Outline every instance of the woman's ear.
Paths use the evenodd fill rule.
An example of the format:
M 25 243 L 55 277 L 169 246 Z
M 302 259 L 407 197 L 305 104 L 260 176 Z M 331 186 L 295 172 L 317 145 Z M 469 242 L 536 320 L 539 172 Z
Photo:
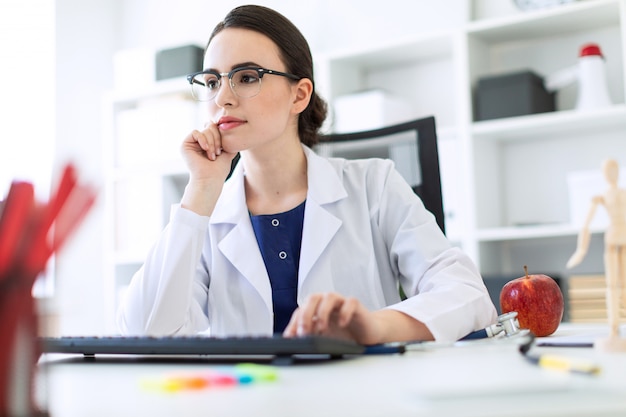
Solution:
M 307 78 L 303 78 L 297 82 L 294 87 L 295 94 L 293 103 L 292 108 L 292 113 L 297 114 L 302 113 L 307 107 L 311 99 L 312 94 L 313 90 L 313 84 L 311 80 Z

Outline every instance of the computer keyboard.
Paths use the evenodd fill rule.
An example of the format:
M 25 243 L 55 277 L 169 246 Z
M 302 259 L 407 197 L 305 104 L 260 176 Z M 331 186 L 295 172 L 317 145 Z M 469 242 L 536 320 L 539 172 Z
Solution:
M 287 338 L 280 336 L 238 336 L 224 337 L 178 336 L 155 337 L 145 336 L 65 336 L 40 338 L 42 352 L 47 353 L 72 353 L 93 356 L 99 354 L 152 355 L 259 355 L 285 356 L 302 355 L 322 355 L 339 356 L 364 353 L 365 347 L 354 342 L 320 336 L 310 336 L 291 338 Z

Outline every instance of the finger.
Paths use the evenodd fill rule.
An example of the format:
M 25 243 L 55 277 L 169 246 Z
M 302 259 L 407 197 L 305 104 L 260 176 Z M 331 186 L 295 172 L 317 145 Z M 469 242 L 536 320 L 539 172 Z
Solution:
M 199 147 L 202 151 L 206 152 L 208 148 L 208 140 L 203 133 L 197 130 L 193 130 L 187 137 L 183 142 L 183 146 L 189 144 Z
M 327 293 L 322 296 L 314 315 L 316 318 L 314 325 L 315 325 L 315 331 L 319 333 L 323 332 L 328 329 L 329 323 L 332 320 L 337 320 L 336 315 L 341 309 L 344 303 L 344 297 L 334 293 Z
M 338 316 L 338 325 L 343 328 L 348 326 L 350 324 L 359 308 L 359 303 L 357 299 L 351 297 L 345 299 L 339 311 Z
M 283 336 L 288 337 L 292 337 L 297 336 L 297 324 L 299 319 L 299 315 L 300 309 L 296 308 L 283 332 Z
M 216 124 L 215 123 L 211 123 L 205 126 L 203 132 L 206 137 L 212 139 L 208 141 L 209 145 L 209 149 L 206 150 L 211 153 L 213 155 L 220 155 L 222 151 L 222 147 L 221 134 Z
M 186 142 L 195 142 L 202 150 L 210 160 L 215 160 L 217 155 L 216 147 L 221 147 L 221 142 L 218 135 L 218 140 L 215 136 L 215 132 L 211 128 L 207 128 L 202 131 L 194 130 L 191 133 L 185 141 Z
M 312 334 L 315 330 L 315 325 L 318 320 L 318 307 L 323 297 L 321 294 L 314 294 L 309 296 L 303 305 L 299 307 L 299 313 L 297 318 L 296 327 L 297 325 L 296 331 L 298 335 Z

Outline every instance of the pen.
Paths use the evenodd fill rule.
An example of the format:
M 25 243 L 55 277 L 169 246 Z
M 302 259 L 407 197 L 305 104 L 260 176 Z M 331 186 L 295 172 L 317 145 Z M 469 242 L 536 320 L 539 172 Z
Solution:
M 530 339 L 519 347 L 519 353 L 531 363 L 547 369 L 559 370 L 568 372 L 585 374 L 590 375 L 598 374 L 601 370 L 599 366 L 593 363 L 581 359 L 571 358 L 551 354 L 531 355 L 529 352 L 535 340 L 534 336 L 530 333 Z
M 538 341 L 535 346 L 544 347 L 554 347 L 575 348 L 590 348 L 594 347 L 594 343 L 590 341 L 572 342 L 548 341 Z

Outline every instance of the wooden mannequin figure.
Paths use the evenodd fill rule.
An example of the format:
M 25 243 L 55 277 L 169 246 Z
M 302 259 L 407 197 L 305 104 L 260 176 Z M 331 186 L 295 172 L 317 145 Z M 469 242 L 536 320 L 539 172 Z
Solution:
M 609 224 L 604 235 L 605 247 L 604 260 L 607 288 L 606 298 L 608 319 L 610 333 L 608 339 L 595 342 L 596 346 L 605 350 L 626 351 L 626 338 L 620 338 L 619 330 L 620 320 L 620 306 L 626 309 L 626 190 L 618 187 L 619 167 L 617 161 L 610 159 L 603 162 L 602 171 L 609 186 L 604 194 L 593 197 L 591 206 L 584 224 L 579 234 L 577 248 L 567 264 L 567 268 L 571 268 L 579 264 L 585 256 L 589 247 L 590 237 L 589 225 L 592 220 L 598 205 L 604 205 L 609 217 Z

